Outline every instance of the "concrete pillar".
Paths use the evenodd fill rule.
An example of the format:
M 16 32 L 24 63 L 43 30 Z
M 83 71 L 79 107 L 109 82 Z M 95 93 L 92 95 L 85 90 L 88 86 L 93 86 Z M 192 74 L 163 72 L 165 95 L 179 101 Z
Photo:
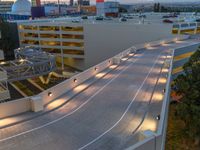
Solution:
M 35 96 L 31 98 L 31 110 L 34 112 L 38 112 L 43 110 L 44 109 L 43 102 L 41 96 Z

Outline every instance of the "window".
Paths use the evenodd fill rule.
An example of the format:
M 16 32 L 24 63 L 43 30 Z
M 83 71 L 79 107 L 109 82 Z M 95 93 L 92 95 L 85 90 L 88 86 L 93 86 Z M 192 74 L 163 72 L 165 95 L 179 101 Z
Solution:
M 82 32 L 83 31 L 83 27 L 62 27 L 62 30 L 65 31 L 73 31 Z
M 40 34 L 40 37 L 43 38 L 60 38 L 60 35 L 58 34 Z
M 78 35 L 66 34 L 62 34 L 62 38 L 71 39 L 83 39 L 85 37 L 82 35 Z
M 77 42 L 63 42 L 63 46 L 67 46 L 78 47 L 83 47 L 85 45 L 81 42 L 79 43 Z
M 41 45 L 55 46 L 60 46 L 60 42 L 52 41 L 41 41 Z
M 28 44 L 35 45 L 39 45 L 39 41 L 33 40 L 24 40 L 23 39 L 22 44 Z
M 84 55 L 84 51 L 80 50 L 66 49 L 64 49 L 63 52 L 65 54 L 78 55 Z
M 40 31 L 59 31 L 59 27 L 55 26 L 40 26 Z

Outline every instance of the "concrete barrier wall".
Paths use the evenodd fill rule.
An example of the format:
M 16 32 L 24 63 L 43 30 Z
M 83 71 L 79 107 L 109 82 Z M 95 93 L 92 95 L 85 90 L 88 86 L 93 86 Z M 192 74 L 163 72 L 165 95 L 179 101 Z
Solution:
M 195 44 L 184 47 L 179 48 L 175 50 L 175 55 L 174 53 L 175 59 L 178 55 L 179 57 L 182 56 L 183 58 L 179 60 L 174 59 L 173 68 L 174 72 L 173 75 L 173 79 L 177 77 L 178 75 L 182 73 L 182 72 L 183 71 L 179 72 L 174 71 L 178 68 L 182 67 L 189 59 L 191 54 L 193 53 L 197 50 L 200 45 L 200 43 L 196 43 L 198 44 Z M 186 56 L 183 56 L 184 55 Z
M 20 99 L 4 103 L 1 103 L 0 106 L 0 118 L 4 118 L 8 116 L 12 116 L 13 115 L 18 114 L 29 111 L 31 110 L 30 99 L 31 98 L 22 98 L 24 99 Z
M 112 59 L 108 59 L 110 60 L 107 60 L 81 73 L 76 75 L 69 79 L 45 91 L 40 94 L 39 94 L 42 98 L 44 106 L 56 98 L 71 90 L 75 87 L 79 85 L 93 76 L 98 73 L 102 71 L 111 65 L 112 65 Z M 49 98 L 48 94 L 50 91 L 52 94 L 51 98 L 50 96 Z M 95 71 L 95 67 L 99 69 Z M 74 82 L 75 78 L 77 82 L 76 83 Z
M 126 149 L 127 150 L 155 150 L 155 143 L 156 145 L 155 141 L 155 137 L 153 136 L 148 138 L 147 138 L 140 142 Z
M 157 132 L 153 135 L 151 137 L 147 138 L 140 142 L 132 146 L 125 150 L 164 150 L 165 146 L 165 141 L 167 125 L 168 117 L 169 104 L 170 98 L 170 91 L 171 87 L 170 85 L 172 77 L 173 59 L 171 59 L 170 65 L 167 82 L 166 86 L 166 90 L 163 102 L 160 116 L 161 116 L 159 123 Z M 174 56 L 174 49 L 172 57 Z
M 71 90 L 75 87 L 79 85 L 85 81 L 92 77 L 98 73 L 109 67 L 109 66 L 113 64 L 113 59 L 117 57 L 120 58 L 125 57 L 129 52 L 134 50 L 136 49 L 140 49 L 140 47 L 137 47 L 134 46 L 122 52 L 111 58 L 106 60 L 99 64 L 86 70 L 87 71 L 82 72 L 63 82 L 37 95 L 41 97 L 44 105 L 45 105 L 59 97 L 65 93 Z M 31 101 L 30 103 L 31 97 L 29 97 L 27 98 L 21 99 L 7 102 L 3 103 L 0 104 L 0 118 L 2 118 L 18 114 L 23 113 L 21 112 L 31 111 Z M 188 37 L 185 36 L 180 36 L 180 41 Z M 157 42 L 151 42 L 154 43 L 156 45 L 158 45 L 162 43 L 159 41 L 155 41 Z M 52 93 L 52 96 L 48 96 L 49 91 L 50 92 Z M 99 70 L 95 71 L 94 67 L 95 69 L 96 66 L 98 69 Z M 74 79 L 78 80 L 77 81 L 75 84 Z M 141 46 L 143 49 L 145 45 L 146 44 L 143 44 L 143 47 Z M 172 41 L 175 39 L 173 38 L 171 41 Z M 168 39 L 169 41 L 170 41 L 170 39 Z

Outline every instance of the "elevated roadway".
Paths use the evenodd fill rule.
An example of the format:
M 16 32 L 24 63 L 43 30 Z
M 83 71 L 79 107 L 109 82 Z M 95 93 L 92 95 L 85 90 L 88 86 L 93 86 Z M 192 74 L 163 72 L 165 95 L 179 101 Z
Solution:
M 103 150 L 111 150 L 124 149 L 129 144 L 133 142 L 135 134 L 144 127 L 140 128 L 144 120 L 148 125 L 148 117 L 150 117 L 155 126 L 155 132 L 158 121 L 155 116 L 160 113 L 162 101 L 162 99 L 158 105 L 152 106 L 153 99 L 152 94 L 162 92 L 165 83 L 160 87 L 159 78 L 164 76 L 162 70 L 166 61 L 171 58 L 167 57 L 173 53 L 171 49 L 194 43 L 192 40 L 155 47 L 150 47 L 146 49 L 142 49 L 135 54 L 123 59 L 121 64 L 82 92 L 61 108 L 47 114 L 26 122 L 0 130 L 0 150 L 78 150 L 76 149 L 83 150 L 83 149 L 92 150 L 96 149 Z M 59 98 L 64 99 L 68 98 L 66 94 Z M 85 85 L 83 83 L 80 87 Z

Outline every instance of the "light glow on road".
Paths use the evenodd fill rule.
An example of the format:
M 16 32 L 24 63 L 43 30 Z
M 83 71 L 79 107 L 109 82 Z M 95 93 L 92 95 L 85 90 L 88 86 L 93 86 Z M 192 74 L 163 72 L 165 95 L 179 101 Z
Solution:
M 72 90 L 75 92 L 80 92 L 85 89 L 88 85 L 89 84 L 83 84 L 79 85 Z
M 163 64 L 164 62 L 165 61 L 161 60 L 157 62 L 160 64 Z
M 56 108 L 60 106 L 66 102 L 66 99 L 58 99 L 48 105 L 47 108 L 47 109 L 51 109 L 49 110 Z M 65 113 L 68 112 L 69 112 L 74 109 L 78 106 L 78 103 L 74 101 L 71 101 L 67 103 L 68 108 L 67 106 L 65 109 Z M 61 112 L 60 112 L 61 114 L 63 113 Z M 58 110 L 57 113 L 59 112 Z
M 159 92 L 155 93 L 154 92 L 154 97 L 155 101 L 162 101 L 164 97 L 165 96 L 161 93 L 157 93 Z
M 49 109 L 53 109 L 58 107 L 64 103 L 65 101 L 66 103 L 65 99 L 58 99 L 54 101 L 49 104 L 48 104 L 47 108 Z
M 167 56 L 168 59 L 173 57 L 170 55 Z
M 134 53 L 130 53 L 129 56 L 134 56 Z
M 164 43 L 164 42 L 160 45 L 165 46 L 170 46 L 170 44 L 168 43 Z
M 146 118 L 142 126 L 142 130 L 141 128 L 142 131 L 148 130 L 152 130 L 151 131 L 155 132 L 157 128 L 157 120 L 151 118 L 150 120 L 150 118 Z
M 165 68 L 165 69 L 162 70 L 162 72 L 167 73 L 169 70 Z
M 162 84 L 166 83 L 167 79 L 166 81 L 166 78 L 162 77 L 164 78 L 160 78 L 159 81 L 159 83 L 164 83 Z
M 156 49 L 149 44 L 147 44 L 146 43 L 145 48 L 149 50 Z
M 6 64 L 6 62 L 2 61 L 4 62 L 0 62 L 1 65 Z
M 12 123 L 14 123 L 18 121 L 17 117 L 12 117 L 14 118 L 10 118 L 0 119 L 0 127 L 2 127 L 6 125 L 8 125 Z
M 106 73 L 102 72 L 95 75 L 97 76 L 94 77 L 99 78 L 103 78 L 101 77 L 105 76 Z
M 112 65 L 108 68 L 113 69 L 117 67 L 117 65 Z
M 121 59 L 123 61 L 125 61 L 129 59 L 126 57 Z

